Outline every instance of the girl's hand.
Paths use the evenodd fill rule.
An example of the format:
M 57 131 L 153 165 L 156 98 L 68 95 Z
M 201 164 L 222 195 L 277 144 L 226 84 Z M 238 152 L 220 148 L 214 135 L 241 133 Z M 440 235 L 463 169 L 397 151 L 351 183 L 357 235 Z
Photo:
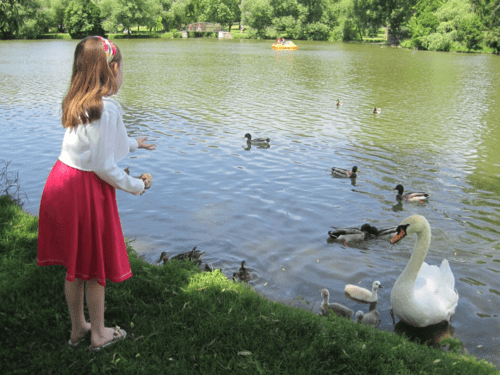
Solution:
M 136 138 L 136 139 L 138 143 L 138 148 L 142 148 L 150 150 L 155 150 L 156 148 L 156 144 L 148 144 L 144 142 L 149 138 L 147 137 L 139 137 L 141 138 Z
M 143 181 L 145 186 L 145 189 L 149 189 L 151 187 L 152 183 L 152 175 L 148 173 L 145 173 L 140 176 L 140 177 Z

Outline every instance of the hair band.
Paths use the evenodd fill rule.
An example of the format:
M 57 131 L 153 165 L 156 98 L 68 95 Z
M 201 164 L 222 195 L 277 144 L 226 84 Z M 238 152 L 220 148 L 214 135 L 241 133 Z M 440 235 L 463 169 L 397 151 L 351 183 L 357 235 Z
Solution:
M 104 38 L 100 36 L 97 37 L 102 41 L 105 53 L 106 53 L 106 58 L 108 63 L 110 63 L 115 55 L 116 55 L 117 50 L 115 45 L 107 39 Z

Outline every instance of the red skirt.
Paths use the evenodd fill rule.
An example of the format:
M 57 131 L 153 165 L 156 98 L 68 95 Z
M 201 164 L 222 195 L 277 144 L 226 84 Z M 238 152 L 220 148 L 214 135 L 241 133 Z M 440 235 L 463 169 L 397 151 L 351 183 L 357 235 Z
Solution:
M 66 280 L 73 281 L 77 278 L 84 280 L 89 280 L 96 278 L 100 285 L 105 286 L 107 278 L 113 282 L 122 282 L 132 276 L 116 202 L 115 188 L 102 180 L 93 172 L 83 171 L 70 167 L 58 160 L 48 176 L 41 199 L 39 216 L 38 257 L 37 263 L 39 266 L 62 265 L 67 269 Z

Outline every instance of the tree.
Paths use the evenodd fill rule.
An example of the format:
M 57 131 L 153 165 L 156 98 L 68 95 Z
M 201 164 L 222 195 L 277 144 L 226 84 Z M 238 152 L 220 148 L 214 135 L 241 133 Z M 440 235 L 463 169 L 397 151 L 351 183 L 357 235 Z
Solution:
M 69 0 L 47 0 L 49 4 L 48 5 L 51 11 L 51 26 L 57 27 L 57 32 L 64 32 L 65 30 L 64 20 L 65 16 L 65 12 L 69 4 Z
M 479 19 L 479 17 L 472 13 L 471 16 L 466 18 L 460 24 L 458 30 L 458 40 L 465 42 L 466 46 L 468 50 L 476 49 L 483 40 L 482 25 Z
M 45 3 L 48 0 L 4 0 L 0 2 L 0 39 L 25 38 L 35 38 L 42 33 L 46 31 L 50 18 L 49 6 L 48 8 Z
M 119 25 L 122 25 L 124 29 L 128 30 L 129 36 L 131 33 L 131 28 L 134 26 L 143 26 L 152 27 L 156 24 L 156 20 L 160 17 L 162 11 L 162 7 L 159 0 L 136 0 L 132 1 L 128 0 L 104 0 L 100 3 L 100 7 L 104 21 L 104 26 L 111 31 L 116 31 Z
M 209 22 L 219 23 L 223 26 L 228 26 L 230 32 L 233 24 L 240 21 L 241 15 L 240 4 L 240 0 L 201 0 L 201 10 L 200 21 Z
M 242 0 L 242 19 L 244 24 L 248 25 L 256 31 L 256 35 L 260 37 L 266 36 L 265 35 L 266 28 L 272 25 L 273 8 L 271 7 L 270 0 Z
M 101 22 L 100 9 L 90 0 L 71 0 L 69 3 L 65 13 L 65 24 L 68 32 L 73 39 L 80 39 L 92 35 L 99 35 L 104 36 L 105 33 Z

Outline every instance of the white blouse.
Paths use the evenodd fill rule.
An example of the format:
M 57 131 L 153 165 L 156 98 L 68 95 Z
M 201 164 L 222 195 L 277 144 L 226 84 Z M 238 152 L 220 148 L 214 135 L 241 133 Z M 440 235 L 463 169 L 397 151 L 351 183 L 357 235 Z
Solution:
M 133 152 L 139 147 L 136 139 L 128 137 L 122 117 L 123 111 L 119 103 L 106 96 L 103 100 L 103 111 L 100 119 L 86 125 L 80 125 L 75 128 L 67 128 L 63 141 L 62 148 L 59 160 L 69 166 L 84 171 L 94 171 L 100 178 L 114 187 L 131 193 L 135 195 L 140 194 L 144 189 L 144 182 L 140 179 L 127 175 L 116 163 L 125 158 L 129 151 Z

